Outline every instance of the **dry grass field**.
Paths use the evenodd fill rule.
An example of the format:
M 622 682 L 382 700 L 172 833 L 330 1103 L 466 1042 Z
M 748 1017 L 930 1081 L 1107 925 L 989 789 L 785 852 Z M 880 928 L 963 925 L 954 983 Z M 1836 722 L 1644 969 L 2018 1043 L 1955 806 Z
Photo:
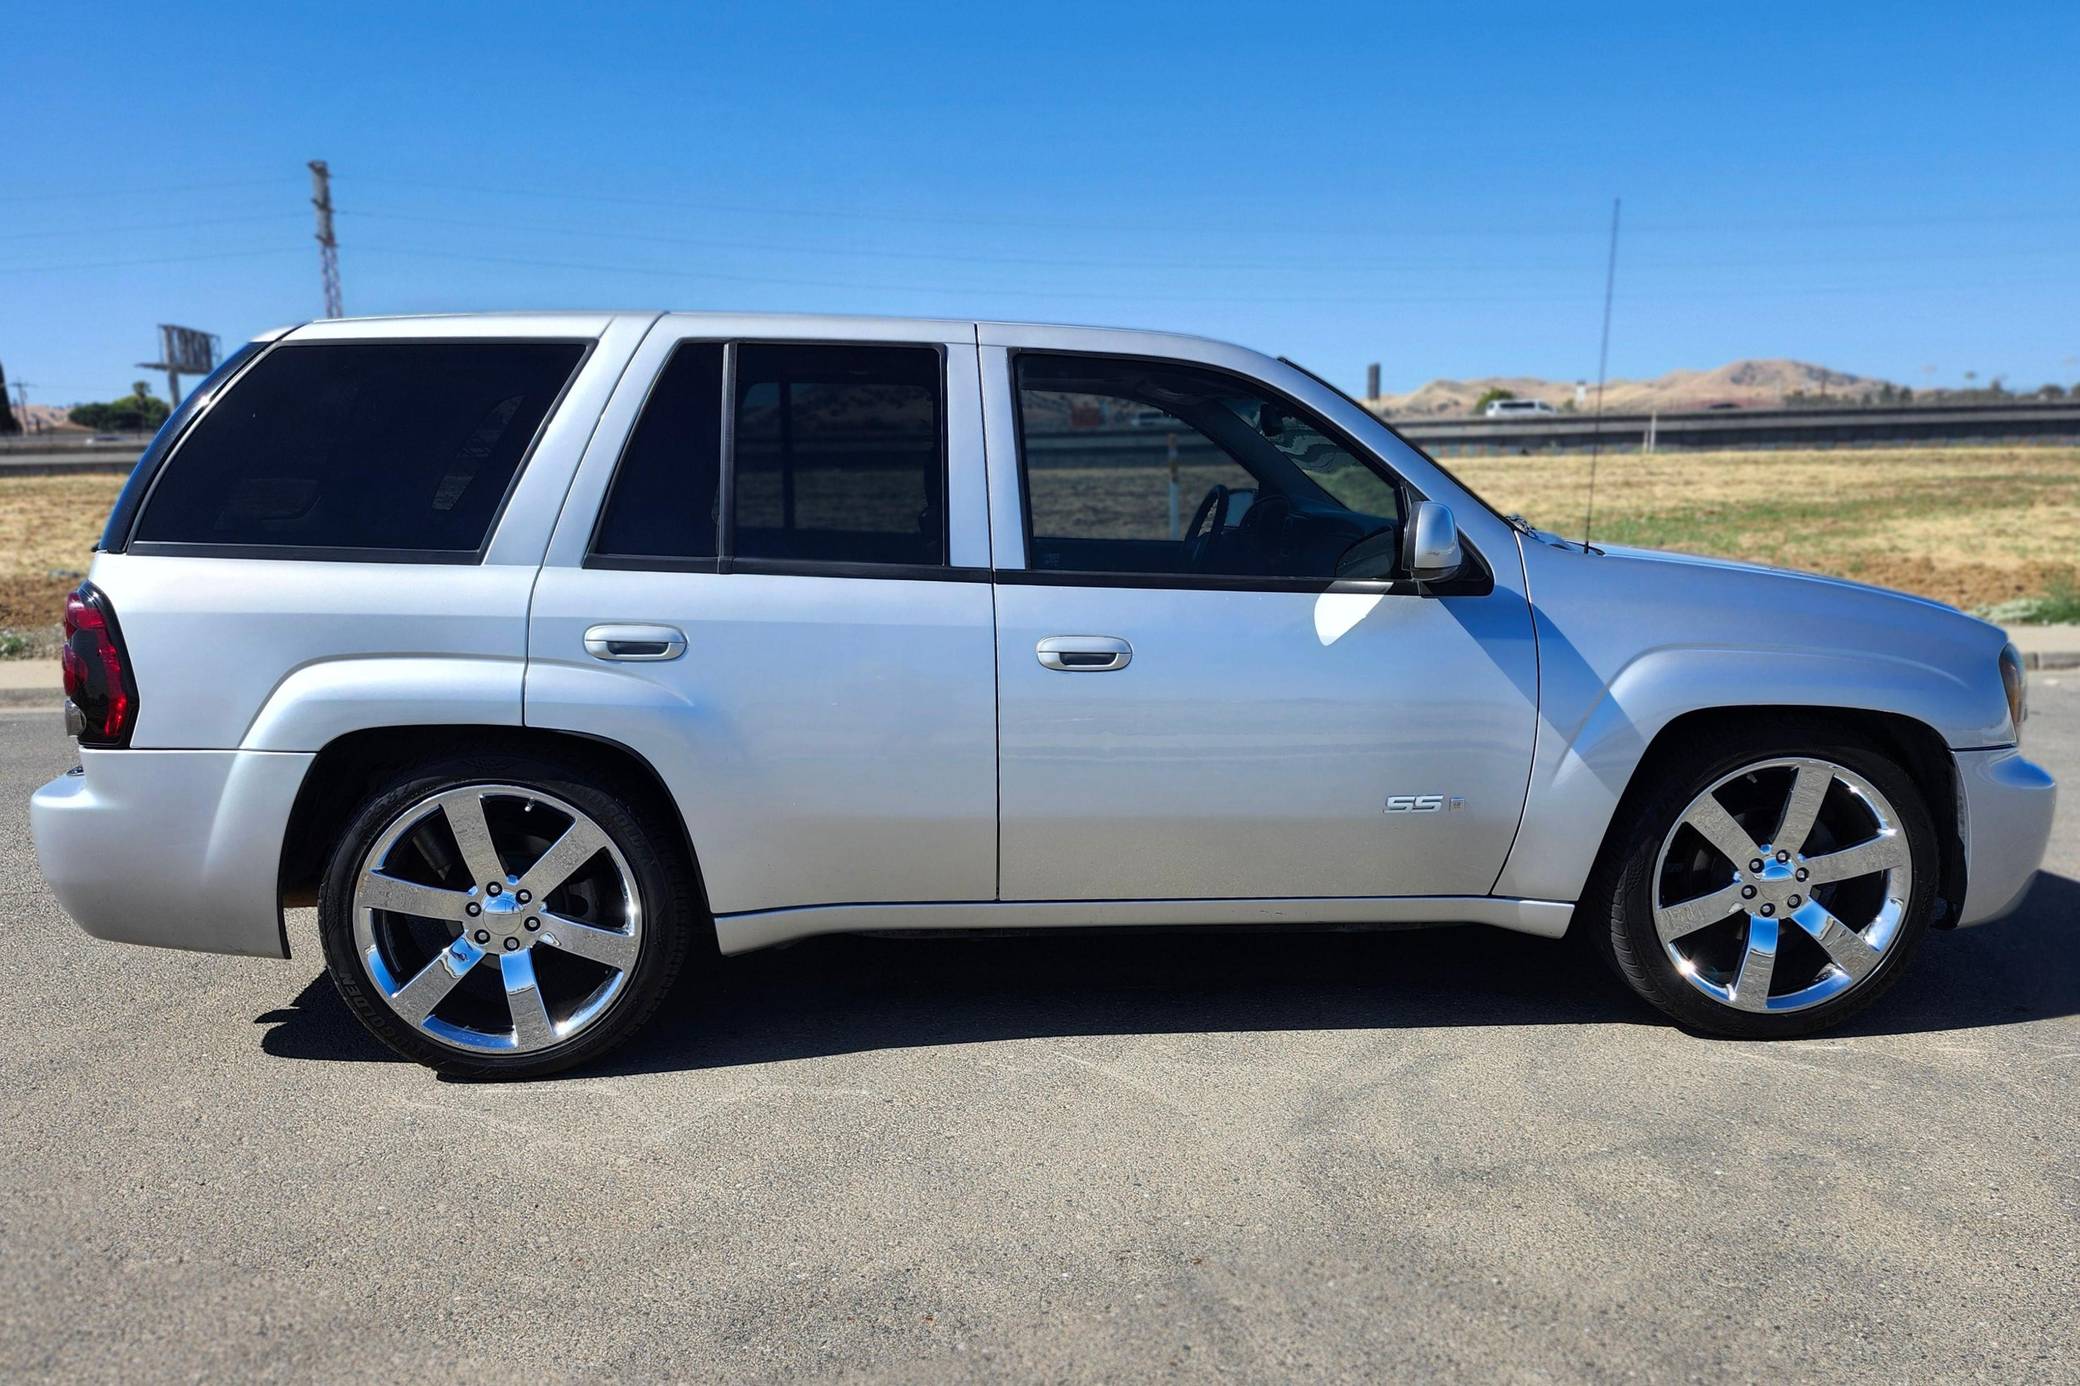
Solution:
M 1598 464 L 1594 539 L 1742 559 L 1836 575 L 1922 594 L 1972 609 L 1999 607 L 2003 619 L 2080 620 L 2080 447 L 1967 448 L 1705 453 L 1606 452 Z M 1497 508 L 1573 538 L 1581 536 L 1587 493 L 1587 457 L 1570 455 L 1448 459 L 1450 469 Z
M 0 477 L 0 630 L 28 635 L 31 647 L 22 653 L 46 653 L 52 629 L 61 618 L 64 594 L 76 585 L 90 562 L 91 551 L 124 480 L 121 475 Z
M 2051 619 L 2080 620 L 2080 448 L 2013 448 L 1721 453 L 1606 453 L 1599 463 L 1596 537 L 1613 542 L 1756 560 L 1897 587 L 1977 609 L 2001 605 L 2005 619 Z M 121 476 L 0 477 L 0 629 L 29 635 L 32 650 L 46 649 L 66 591 L 77 582 L 123 478 Z M 1451 469 L 1498 508 L 1570 536 L 1581 534 L 1588 460 L 1571 455 L 1451 459 Z M 1187 478 L 1187 505 L 1203 490 Z

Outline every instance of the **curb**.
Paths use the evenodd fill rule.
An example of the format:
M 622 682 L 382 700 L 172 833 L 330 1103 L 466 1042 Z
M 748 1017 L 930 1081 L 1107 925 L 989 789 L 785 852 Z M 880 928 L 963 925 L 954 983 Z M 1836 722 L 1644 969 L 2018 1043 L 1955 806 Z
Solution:
M 2026 670 L 2055 670 L 2080 668 L 2080 651 L 2032 651 L 2023 653 L 2023 665 Z

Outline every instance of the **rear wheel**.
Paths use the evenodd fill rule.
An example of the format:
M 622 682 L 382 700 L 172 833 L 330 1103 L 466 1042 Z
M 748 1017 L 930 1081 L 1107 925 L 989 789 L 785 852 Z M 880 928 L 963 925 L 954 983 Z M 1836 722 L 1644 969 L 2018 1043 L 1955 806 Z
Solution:
M 628 1039 L 653 1013 L 682 966 L 698 916 L 689 868 L 677 843 L 643 823 L 629 808 L 627 795 L 581 767 L 497 753 L 464 757 L 410 771 L 370 798 L 335 851 L 320 892 L 319 921 L 329 971 L 348 1006 L 379 1039 L 409 1058 L 450 1072 L 509 1077 L 536 1076 L 582 1062 Z
M 1820 1031 L 1871 1003 L 1894 983 L 1928 928 L 1937 875 L 1936 835 L 1922 795 L 1910 776 L 1874 745 L 1836 733 L 1788 734 L 1771 744 L 1721 745 L 1662 770 L 1662 781 L 1626 820 L 1586 905 L 1608 958 L 1636 992 L 1681 1022 L 1712 1033 L 1753 1038 L 1787 1037 Z

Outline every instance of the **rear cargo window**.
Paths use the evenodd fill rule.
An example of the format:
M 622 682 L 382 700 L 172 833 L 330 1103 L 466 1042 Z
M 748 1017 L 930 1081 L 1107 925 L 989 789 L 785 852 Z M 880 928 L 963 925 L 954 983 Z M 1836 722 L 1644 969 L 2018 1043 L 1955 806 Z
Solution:
M 134 537 L 137 542 L 464 554 L 478 550 L 536 433 L 585 351 L 579 342 L 417 342 L 413 343 L 282 345 L 254 364 L 181 441 L 152 489 Z

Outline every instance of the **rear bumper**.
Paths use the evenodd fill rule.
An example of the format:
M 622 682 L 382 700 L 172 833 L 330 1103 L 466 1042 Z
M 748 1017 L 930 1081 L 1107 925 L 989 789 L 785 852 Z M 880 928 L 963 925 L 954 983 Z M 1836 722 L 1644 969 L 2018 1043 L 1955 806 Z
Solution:
M 48 783 L 32 796 L 30 817 L 40 868 L 63 908 L 88 934 L 113 941 L 263 957 L 287 957 L 278 886 L 282 844 L 291 809 L 313 755 L 301 752 L 81 750 L 81 768 Z
M 1996 920 L 2011 912 L 2027 893 L 2046 852 L 2057 791 L 2051 776 L 2012 748 L 1956 753 L 1966 864 L 1966 897 L 1957 922 L 1961 927 Z

